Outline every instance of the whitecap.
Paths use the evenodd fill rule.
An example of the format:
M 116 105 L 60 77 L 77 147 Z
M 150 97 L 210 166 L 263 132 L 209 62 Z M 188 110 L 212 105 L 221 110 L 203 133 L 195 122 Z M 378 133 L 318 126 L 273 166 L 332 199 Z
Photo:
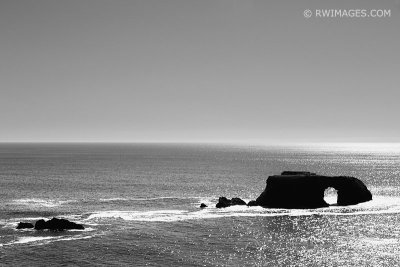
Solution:
M 96 212 L 90 215 L 87 220 L 99 219 L 104 218 L 120 218 L 127 221 L 152 221 L 155 219 L 157 222 L 157 218 L 162 218 L 166 219 L 171 218 L 179 214 L 183 214 L 187 211 L 179 210 L 158 210 L 154 211 L 106 211 Z
M 16 199 L 12 200 L 11 204 L 18 205 L 34 207 L 44 207 L 51 208 L 60 206 L 67 203 L 76 202 L 73 200 L 59 200 L 49 199 L 29 198 L 24 198 L 22 199 Z
M 52 237 L 46 236 L 48 237 L 32 236 L 22 236 L 24 237 L 19 237 L 18 239 L 11 242 L 0 244 L 0 247 L 4 246 L 8 246 L 16 244 L 23 244 L 35 242 L 42 242 L 48 240 L 58 238 L 56 237 Z
M 36 245 L 43 245 L 48 244 L 52 242 L 65 241 L 88 239 L 92 238 L 98 235 L 99 234 L 95 234 L 93 235 L 86 235 L 66 236 L 23 236 L 18 238 L 18 239 L 11 242 L 0 244 L 0 247 L 7 246 L 9 246 L 19 244 L 23 244 L 32 243 Z
M 202 197 L 177 197 L 171 196 L 169 197 L 158 197 L 140 198 L 123 198 L 119 197 L 109 198 L 100 198 L 99 201 L 102 202 L 114 202 L 131 201 L 151 201 L 169 199 L 178 199 L 182 200 L 187 199 L 199 199 Z
M 91 232 L 96 230 L 95 228 L 89 227 L 85 227 L 85 229 L 81 230 L 83 229 L 69 229 L 68 232 Z
M 98 200 L 101 202 L 107 202 L 122 201 L 127 201 L 130 199 L 124 198 L 102 198 Z
M 54 239 L 58 238 L 56 237 L 44 237 L 31 236 L 27 237 L 21 237 L 16 241 L 12 242 L 15 244 L 22 244 L 41 241 L 45 240 Z

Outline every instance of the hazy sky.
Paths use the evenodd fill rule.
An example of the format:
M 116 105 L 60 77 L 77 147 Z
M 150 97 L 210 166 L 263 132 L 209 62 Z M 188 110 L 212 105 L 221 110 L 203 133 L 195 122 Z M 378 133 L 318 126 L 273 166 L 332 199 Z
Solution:
M 0 141 L 120 141 L 124 142 L 153 141 L 247 141 L 272 143 L 279 142 L 400 142 L 400 3 L 395 0 L 380 1 L 352 0 L 335 1 L 199 0 L 145 0 L 137 1 L 101 0 L 35 1 L 0 0 Z M 302 13 L 306 9 L 391 9 L 391 18 L 305 18 Z

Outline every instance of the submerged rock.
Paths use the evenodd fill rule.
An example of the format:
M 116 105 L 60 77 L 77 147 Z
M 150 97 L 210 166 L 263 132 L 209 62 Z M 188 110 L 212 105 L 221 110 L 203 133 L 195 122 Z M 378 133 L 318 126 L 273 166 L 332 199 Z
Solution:
M 246 205 L 246 202 L 239 198 L 236 198 L 228 199 L 225 197 L 220 197 L 218 203 L 216 204 L 216 208 L 223 208 L 235 205 Z
M 16 229 L 25 229 L 34 228 L 34 225 L 31 223 L 27 223 L 21 222 L 17 225 Z
M 37 230 L 41 230 L 45 229 L 61 231 L 63 230 L 72 229 L 84 230 L 84 226 L 73 222 L 71 222 L 65 219 L 52 218 L 51 220 L 46 221 L 42 219 L 37 221 L 35 224 L 34 228 Z
M 337 190 L 338 199 L 337 200 L 337 205 L 340 206 L 352 205 L 372 200 L 372 195 L 363 182 L 356 178 L 345 176 L 323 176 L 308 172 L 292 172 L 286 171 L 279 175 L 269 176 L 266 182 L 267 184 L 265 190 L 256 200 L 256 204 L 264 207 L 283 208 L 316 208 L 330 206 L 324 200 L 324 190 L 331 187 Z

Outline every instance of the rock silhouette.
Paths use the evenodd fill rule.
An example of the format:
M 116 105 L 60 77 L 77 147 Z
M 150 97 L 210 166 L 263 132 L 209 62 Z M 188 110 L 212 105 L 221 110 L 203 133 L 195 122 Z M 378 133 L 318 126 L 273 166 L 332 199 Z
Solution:
M 323 176 L 308 172 L 297 172 L 285 171 L 280 175 L 268 176 L 267 183 L 265 190 L 256 200 L 256 204 L 263 207 L 282 208 L 317 208 L 330 206 L 324 200 L 324 190 L 331 187 L 337 190 L 338 197 L 337 201 L 337 205 L 341 206 L 352 205 L 372 200 L 372 195 L 363 182 L 356 178 L 345 176 Z
M 202 203 L 201 202 L 200 208 L 206 208 L 208 206 L 206 204 Z
M 35 224 L 34 228 L 37 230 L 50 229 L 48 230 L 60 231 L 70 229 L 76 229 L 83 230 L 85 226 L 72 222 L 71 222 L 65 219 L 52 218 L 51 220 L 46 221 L 42 219 L 37 221 Z
M 216 204 L 216 208 L 223 208 L 235 205 L 246 205 L 246 202 L 239 198 L 236 198 L 228 199 L 225 197 L 220 197 L 218 203 Z
M 30 223 L 19 222 L 16 228 L 17 229 L 25 229 L 34 228 L 34 225 Z

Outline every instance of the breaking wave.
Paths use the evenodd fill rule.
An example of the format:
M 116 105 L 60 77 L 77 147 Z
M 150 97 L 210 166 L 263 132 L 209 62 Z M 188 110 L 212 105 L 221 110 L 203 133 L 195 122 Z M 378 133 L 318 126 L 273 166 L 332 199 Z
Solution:
M 368 202 L 350 206 L 333 206 L 325 208 L 313 209 L 277 209 L 257 207 L 238 206 L 234 206 L 222 209 L 211 207 L 200 210 L 165 210 L 143 211 L 127 211 L 113 210 L 93 212 L 85 219 L 88 221 L 100 221 L 106 219 L 121 219 L 127 221 L 158 222 L 171 222 L 187 220 L 210 219 L 228 217 L 263 217 L 286 216 L 306 216 L 313 215 L 336 216 L 353 216 L 355 215 L 400 213 L 400 197 L 375 196 L 373 200 Z M 209 204 L 211 201 L 207 201 Z
M 113 202 L 132 201 L 147 201 L 166 200 L 164 199 L 173 200 L 185 200 L 194 199 L 198 199 L 201 197 L 160 197 L 142 198 L 123 198 L 117 197 L 115 198 L 102 198 L 98 200 L 101 202 Z
M 31 243 L 35 245 L 43 245 L 58 241 L 69 241 L 74 240 L 89 239 L 94 237 L 97 235 L 78 235 L 74 236 L 24 236 L 20 237 L 16 240 L 6 243 L 0 244 L 0 247 L 7 246 L 9 246 L 17 244 L 24 244 Z

